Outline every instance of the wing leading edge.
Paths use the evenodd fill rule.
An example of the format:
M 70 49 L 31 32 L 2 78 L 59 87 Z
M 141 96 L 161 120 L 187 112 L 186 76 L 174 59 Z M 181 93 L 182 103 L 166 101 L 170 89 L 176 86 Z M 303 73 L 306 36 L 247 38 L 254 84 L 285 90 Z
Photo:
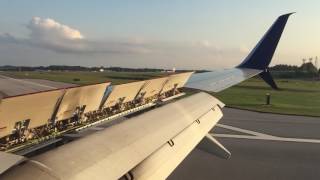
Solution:
M 234 68 L 203 73 L 199 73 L 193 74 L 185 86 L 185 87 L 209 91 L 218 92 L 241 82 L 247 79 L 259 74 L 262 79 L 274 89 L 278 89 L 268 69 L 268 65 L 269 65 L 271 61 L 281 36 L 285 26 L 289 17 L 293 13 L 289 13 L 281 16 L 277 19 L 255 47 L 249 54 L 242 63 Z

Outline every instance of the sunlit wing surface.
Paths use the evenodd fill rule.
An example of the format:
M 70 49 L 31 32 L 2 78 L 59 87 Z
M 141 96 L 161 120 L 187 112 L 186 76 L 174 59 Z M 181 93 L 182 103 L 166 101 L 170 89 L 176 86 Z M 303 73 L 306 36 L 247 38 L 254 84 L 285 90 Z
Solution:
M 95 110 L 98 110 L 102 100 L 106 87 L 111 83 L 102 83 L 100 84 L 88 85 L 86 86 L 69 88 L 65 90 L 65 94 L 64 94 L 59 106 L 58 110 L 56 114 L 56 120 L 59 121 L 64 120 L 73 116 L 77 109 L 78 108 L 84 108 L 84 113 Z
M 28 95 L 22 100 L 10 102 L 10 98 L 2 100 L 0 106 L 0 135 L 7 135 L 8 140 L 0 137 L 0 142 L 16 142 L 9 139 L 18 140 L 5 128 L 18 129 L 15 122 L 27 119 L 35 120 L 31 126 L 36 127 L 39 121 L 46 121 L 51 117 L 56 117 L 57 123 L 53 124 L 55 133 L 68 130 L 71 125 L 86 125 L 91 122 L 99 123 L 91 119 L 94 110 L 99 121 L 109 120 L 113 117 L 122 115 L 148 105 L 152 107 L 161 106 L 132 117 L 103 128 L 96 127 L 99 131 L 82 137 L 78 139 L 31 158 L 18 165 L 21 159 L 7 154 L 0 154 L 0 163 L 9 158 L 4 166 L 0 166 L 0 179 L 12 180 L 41 179 L 95 180 L 104 179 L 165 179 L 194 148 L 199 144 L 199 149 L 226 159 L 230 158 L 230 152 L 208 133 L 222 117 L 221 108 L 225 105 L 209 94 L 202 92 L 166 104 L 165 98 L 169 99 L 175 97 L 175 93 L 180 93 L 177 89 L 184 87 L 217 92 L 227 88 L 253 76 L 258 75 L 273 88 L 277 88 L 268 69 L 268 67 L 290 14 L 286 14 L 279 17 L 248 56 L 241 64 L 234 68 L 194 74 L 192 72 L 175 74 L 162 78 L 119 85 L 106 89 L 107 83 L 68 89 L 62 92 L 58 91 L 49 105 L 42 101 L 48 98 L 40 94 L 34 103 Z M 79 109 L 92 113 L 87 119 L 83 120 L 80 113 L 75 117 Z M 13 112 L 17 107 L 22 110 L 18 114 Z M 50 116 L 51 109 L 58 109 Z M 140 99 L 152 97 L 150 101 Z M 78 128 L 74 135 L 81 132 Z M 8 148 L 5 146 L 0 146 L 3 150 Z
M 171 138 L 171 140 L 149 156 L 131 171 L 132 176 L 136 179 L 142 180 L 155 179 L 166 179 L 171 173 L 182 161 L 195 147 L 222 117 L 222 113 L 220 109 L 223 105 L 222 103 L 215 99 L 209 96 L 206 97 L 212 101 L 215 101 L 216 105 L 214 106 L 201 116 L 194 121 L 181 132 L 175 136 Z
M 62 96 L 63 92 L 62 90 L 52 90 L 54 91 L 41 92 L 43 93 L 30 94 L 22 96 L 10 97 L 2 99 L 0 103 L 0 137 L 4 136 L 11 133 L 15 128 L 15 126 L 21 126 L 21 124 L 26 123 L 26 128 L 34 128 L 49 123 L 53 112 L 57 104 L 58 99 Z
M 241 82 L 254 76 L 262 72 L 262 70 L 251 69 L 237 68 L 231 68 L 233 69 L 220 70 L 204 73 L 199 73 L 195 74 L 190 78 L 185 86 L 186 87 L 208 91 L 218 92 Z

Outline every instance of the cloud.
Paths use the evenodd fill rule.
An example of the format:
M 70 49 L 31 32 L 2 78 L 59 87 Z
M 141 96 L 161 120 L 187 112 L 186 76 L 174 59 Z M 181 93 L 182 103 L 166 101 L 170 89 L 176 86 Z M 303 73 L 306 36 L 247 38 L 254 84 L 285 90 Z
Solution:
M 70 27 L 66 25 L 60 23 L 52 19 L 48 18 L 33 17 L 32 19 L 26 27 L 31 31 L 30 37 L 34 39 L 47 40 L 49 41 L 54 40 L 73 40 L 84 39 L 84 37 L 80 32 L 79 30 Z
M 170 68 L 174 67 L 181 68 L 199 69 L 201 68 L 210 69 L 216 67 L 220 67 L 231 66 L 239 63 L 239 60 L 243 59 L 245 55 L 241 48 L 218 47 L 214 42 L 207 40 L 202 40 L 191 42 L 179 42 L 153 41 L 141 38 L 121 39 L 117 38 L 105 40 L 95 40 L 83 34 L 78 29 L 49 18 L 34 17 L 26 24 L 25 28 L 29 30 L 29 34 L 24 38 L 17 37 L 9 33 L 0 34 L 0 44 L 1 64 L 34 65 L 38 64 L 45 65 L 54 64 L 85 65 L 89 66 L 96 65 L 119 66 L 130 67 L 147 67 Z
M 8 33 L 2 33 L 4 34 L 0 34 L 0 43 L 17 43 L 20 41 L 15 38 L 15 37 Z
M 150 51 L 142 41 L 138 41 L 135 39 L 128 40 L 106 41 L 98 41 L 85 38 L 83 34 L 78 30 L 67 25 L 60 23 L 53 19 L 47 18 L 33 17 L 30 21 L 25 27 L 31 32 L 27 38 L 17 38 L 12 35 L 8 33 L 0 34 L 0 43 L 14 43 L 20 45 L 25 45 L 34 47 L 41 48 L 59 53 L 68 53 L 75 54 L 73 53 L 90 54 L 129 53 L 129 54 L 142 53 L 149 53 Z

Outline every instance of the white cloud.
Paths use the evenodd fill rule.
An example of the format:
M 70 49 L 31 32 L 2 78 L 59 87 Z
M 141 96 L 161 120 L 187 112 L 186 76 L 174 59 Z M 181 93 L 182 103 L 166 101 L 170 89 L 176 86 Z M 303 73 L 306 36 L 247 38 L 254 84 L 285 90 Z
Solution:
M 60 23 L 52 19 L 48 18 L 33 17 L 32 19 L 27 26 L 27 27 L 31 32 L 30 36 L 33 38 L 37 39 L 48 40 L 56 40 L 54 39 L 63 40 L 71 40 L 84 39 L 84 37 L 80 32 L 79 30 L 70 27 L 66 25 Z
M 31 32 L 26 38 L 20 38 L 8 33 L 0 34 L 0 51 L 2 55 L 2 63 L 14 63 L 19 64 L 23 62 L 28 62 L 31 64 L 43 64 L 47 61 L 47 64 L 79 64 L 90 65 L 101 64 L 130 67 L 158 67 L 173 68 L 171 67 L 201 68 L 210 69 L 214 67 L 221 67 L 221 66 L 238 64 L 239 60 L 243 59 L 244 54 L 240 48 L 233 48 L 219 47 L 214 43 L 208 40 L 203 40 L 191 42 L 176 42 L 152 41 L 141 38 L 120 39 L 116 38 L 112 40 L 94 40 L 84 36 L 80 30 L 49 18 L 33 17 L 25 27 Z M 90 55 L 90 61 L 87 60 Z
M 16 37 L 8 33 L 0 34 L 0 43 L 14 43 L 20 45 L 25 45 L 49 50 L 60 53 L 65 53 L 98 54 L 108 54 L 127 53 L 132 54 L 139 53 L 149 53 L 150 49 L 146 48 L 146 43 L 141 40 L 134 39 L 111 41 L 102 41 L 90 40 L 84 37 L 84 35 L 78 30 L 67 25 L 60 23 L 55 20 L 48 18 L 33 17 L 30 21 L 25 27 L 31 31 L 28 37 L 24 39 Z

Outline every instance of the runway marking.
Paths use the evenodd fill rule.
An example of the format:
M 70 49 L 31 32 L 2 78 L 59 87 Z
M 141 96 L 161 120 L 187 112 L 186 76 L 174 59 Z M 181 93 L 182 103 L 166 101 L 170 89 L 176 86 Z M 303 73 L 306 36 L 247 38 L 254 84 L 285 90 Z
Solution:
M 232 126 L 222 124 L 218 124 L 215 126 L 220 127 L 226 129 L 227 129 L 240 132 L 242 133 L 249 134 L 256 136 L 267 137 L 274 137 L 274 136 L 266 134 L 253 131 L 240 128 Z
M 218 134 L 210 133 L 215 137 L 229 138 L 242 139 L 263 140 L 272 141 L 290 142 L 307 143 L 313 143 L 320 144 L 320 139 L 313 139 L 295 138 L 287 138 L 283 137 L 275 136 L 270 135 L 249 130 L 239 128 L 227 125 L 219 124 L 216 125 L 216 126 L 227 129 L 244 133 L 248 134 L 252 134 L 250 135 L 244 135 L 226 134 Z
M 34 82 L 22 80 L 21 79 L 17 79 L 6 76 L 0 75 L 0 77 L 5 78 L 3 79 L 8 79 L 20 82 L 28 83 L 28 84 L 40 86 L 52 89 L 56 89 L 56 87 L 46 85 Z

